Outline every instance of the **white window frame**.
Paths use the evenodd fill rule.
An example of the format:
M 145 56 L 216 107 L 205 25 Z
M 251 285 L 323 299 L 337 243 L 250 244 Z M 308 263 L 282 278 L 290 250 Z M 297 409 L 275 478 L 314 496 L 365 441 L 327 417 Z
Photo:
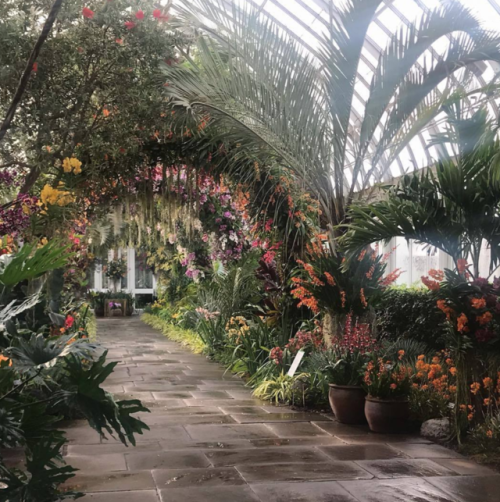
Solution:
M 138 294 L 155 294 L 157 283 L 155 275 L 153 274 L 153 288 L 135 288 L 135 248 L 120 249 L 116 250 L 110 250 L 108 253 L 108 261 L 115 259 L 116 255 L 119 258 L 127 256 L 127 288 L 123 290 L 129 292 L 135 297 Z M 91 291 L 109 291 L 109 288 L 103 288 L 103 276 L 102 265 L 100 265 L 95 267 L 94 274 L 94 287 Z
M 386 276 L 396 270 L 396 257 L 397 247 L 395 252 L 391 250 L 396 246 L 396 239 L 392 238 L 387 245 L 382 246 L 383 253 L 390 253 L 390 255 L 387 263 Z M 455 268 L 451 257 L 442 251 L 438 250 L 439 253 L 438 260 L 440 270 L 444 270 L 446 268 L 451 269 Z M 413 268 L 410 268 L 408 275 L 408 279 L 404 285 L 411 286 L 420 282 L 420 277 L 413 277 Z M 412 244 L 413 240 L 410 240 L 403 244 L 407 246 L 409 254 L 409 263 L 412 263 L 413 259 L 413 248 Z

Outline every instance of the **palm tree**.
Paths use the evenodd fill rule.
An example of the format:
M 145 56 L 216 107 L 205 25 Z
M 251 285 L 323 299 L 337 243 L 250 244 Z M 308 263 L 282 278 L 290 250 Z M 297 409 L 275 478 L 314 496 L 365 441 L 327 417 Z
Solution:
M 187 63 L 166 67 L 169 85 L 166 89 L 175 106 L 182 107 L 195 117 L 209 117 L 211 138 L 239 147 L 232 149 L 231 168 L 239 177 L 247 176 L 251 158 L 261 165 L 278 163 L 291 171 L 298 182 L 320 200 L 325 224 L 337 234 L 343 231 L 337 226 L 346 221 L 346 209 L 374 183 L 381 180 L 391 164 L 414 137 L 440 113 L 441 106 L 453 86 L 451 76 L 461 69 L 480 61 L 500 59 L 500 38 L 482 29 L 477 19 L 460 2 L 455 0 L 423 14 L 421 18 L 396 32 L 381 53 L 371 79 L 369 94 L 362 114 L 354 106 L 359 65 L 368 29 L 384 0 L 346 0 L 330 4 L 329 20 L 315 54 L 306 52 L 303 45 L 284 31 L 275 20 L 265 18 L 245 2 L 221 0 L 183 0 L 180 18 L 197 25 L 194 57 L 184 53 Z M 432 52 L 434 42 L 447 39 L 448 48 L 443 56 L 434 59 L 430 65 L 421 64 L 422 57 Z M 437 89 L 445 81 L 446 90 Z M 199 13 L 198 20 L 191 13 Z
M 435 143 L 449 147 L 440 149 L 440 156 L 434 168 L 422 173 L 404 177 L 397 186 L 388 188 L 388 196 L 382 200 L 371 204 L 353 205 L 351 209 L 351 223 L 347 225 L 348 231 L 342 240 L 351 255 L 368 244 L 397 237 L 403 237 L 431 245 L 451 255 L 457 267 L 459 259 L 472 259 L 472 276 L 478 278 L 480 256 L 485 241 L 491 251 L 490 260 L 490 275 L 494 272 L 500 261 L 500 144 L 497 138 L 498 127 L 489 121 L 486 109 L 480 108 L 472 113 L 465 112 L 459 100 L 444 107 L 448 116 L 449 130 L 435 138 Z

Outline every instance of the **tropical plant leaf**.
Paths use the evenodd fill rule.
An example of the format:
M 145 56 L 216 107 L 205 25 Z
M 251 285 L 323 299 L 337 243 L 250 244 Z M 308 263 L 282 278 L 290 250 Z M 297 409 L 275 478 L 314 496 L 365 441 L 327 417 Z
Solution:
M 112 395 L 104 390 L 100 386 L 113 371 L 117 363 L 113 362 L 106 364 L 107 350 L 98 359 L 89 366 L 83 363 L 82 359 L 73 354 L 69 354 L 65 362 L 64 377 L 58 382 L 63 390 L 54 403 L 55 406 L 63 406 L 73 411 L 77 411 L 87 419 L 91 427 L 95 429 L 105 439 L 105 432 L 111 435 L 116 432 L 121 442 L 127 445 L 127 441 L 135 445 L 134 434 L 142 434 L 143 429 L 149 430 L 148 426 L 138 419 L 131 417 L 132 413 L 150 411 L 137 400 L 115 402 Z
M 0 272 L 0 284 L 7 287 L 11 287 L 25 280 L 31 280 L 40 276 L 47 272 L 64 266 L 69 256 L 68 250 L 68 246 L 62 245 L 60 241 L 56 240 L 52 240 L 42 247 L 37 248 L 36 243 L 24 245 L 3 268 Z
M 445 148 L 439 149 L 440 155 L 434 169 L 410 176 L 404 176 L 397 186 L 387 188 L 387 198 L 371 204 L 360 204 L 352 206 L 350 214 L 351 223 L 346 226 L 347 232 L 341 243 L 348 249 L 350 258 L 369 243 L 388 240 L 394 237 L 402 237 L 431 245 L 451 256 L 456 263 L 460 257 L 472 258 L 475 277 L 479 272 L 479 258 L 484 240 L 491 250 L 490 273 L 500 264 L 498 249 L 500 230 L 500 186 L 492 180 L 492 172 L 498 169 L 495 159 L 500 149 L 500 144 L 496 136 L 496 128 L 490 123 L 486 110 L 481 108 L 471 114 L 463 110 L 459 99 L 446 104 L 450 127 L 446 134 L 434 137 L 434 143 L 454 148 L 457 154 L 453 159 Z
M 54 440 L 50 437 L 42 439 L 28 451 L 26 462 L 27 473 L 14 469 L 10 470 L 0 462 L 0 484 L 7 486 L 1 491 L 2 499 L 11 502 L 38 502 L 57 501 L 72 498 L 79 498 L 84 495 L 71 491 L 59 492 L 58 486 L 74 476 L 76 469 L 64 464 L 60 451 L 66 440 Z
M 27 298 L 20 304 L 16 305 L 17 301 L 14 300 L 0 310 L 0 330 L 3 329 L 4 325 L 10 320 L 15 318 L 21 313 L 34 307 L 40 300 L 40 292 Z
M 15 410 L 12 402 L 6 402 L 5 400 L 0 402 L 0 448 L 14 448 L 24 443 L 24 437 L 21 425 L 22 411 L 18 409 Z
M 6 351 L 12 359 L 16 369 L 21 372 L 33 369 L 47 369 L 53 367 L 60 359 L 72 354 L 77 354 L 88 359 L 93 359 L 94 353 L 97 349 L 97 345 L 91 344 L 84 340 L 78 340 L 74 341 L 74 336 L 70 335 L 47 339 L 43 334 L 33 334 L 27 339 L 16 337 L 13 341 L 13 345 Z

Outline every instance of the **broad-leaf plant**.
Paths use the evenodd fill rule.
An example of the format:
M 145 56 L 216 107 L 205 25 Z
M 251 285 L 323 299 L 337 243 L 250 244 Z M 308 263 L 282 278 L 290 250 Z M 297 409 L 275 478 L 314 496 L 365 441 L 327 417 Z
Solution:
M 82 331 L 73 332 L 71 328 L 77 326 L 71 321 L 57 333 L 41 325 L 36 333 L 27 329 L 22 316 L 42 299 L 45 273 L 65 265 L 69 251 L 57 241 L 51 241 L 43 246 L 25 245 L 16 254 L 3 258 L 0 264 L 0 432 L 0 499 L 21 502 L 43 502 L 81 496 L 71 491 L 60 491 L 59 486 L 74 475 L 75 470 L 63 461 L 62 448 L 66 442 L 63 431 L 57 430 L 57 422 L 66 417 L 83 417 L 102 437 L 115 436 L 124 444 L 135 444 L 134 434 L 140 434 L 148 427 L 132 414 L 148 411 L 138 400 L 115 400 L 111 394 L 100 387 L 113 370 L 118 362 L 106 363 L 106 352 L 80 335 Z M 30 291 L 30 282 L 39 281 L 36 294 L 20 300 L 19 290 Z

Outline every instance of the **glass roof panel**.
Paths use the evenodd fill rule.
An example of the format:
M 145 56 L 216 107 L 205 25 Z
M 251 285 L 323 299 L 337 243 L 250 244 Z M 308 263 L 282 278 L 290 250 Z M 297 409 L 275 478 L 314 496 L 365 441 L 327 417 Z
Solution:
M 362 58 L 359 66 L 353 101 L 354 112 L 351 118 L 351 134 L 356 137 L 360 119 L 364 113 L 364 104 L 368 98 L 373 69 L 377 66 L 379 53 L 386 45 L 392 34 L 406 24 L 418 18 L 424 12 L 445 4 L 448 0 L 384 0 L 368 30 L 368 38 L 362 52 Z M 322 34 L 326 32 L 330 17 L 330 8 L 342 5 L 346 0 L 225 0 L 228 6 L 228 16 L 230 16 L 230 5 L 252 5 L 259 8 L 262 16 L 268 16 L 274 20 L 295 39 L 302 43 L 305 50 L 315 56 Z M 400 176 L 402 167 L 405 171 L 421 167 L 425 166 L 437 153 L 435 148 L 426 149 L 426 142 L 433 133 L 444 129 L 445 119 L 441 114 L 419 135 L 412 140 L 390 167 L 388 176 Z M 459 0 L 477 16 L 485 27 L 497 31 L 500 24 L 500 0 Z M 420 72 L 424 67 L 428 70 L 436 65 L 438 58 L 446 52 L 450 44 L 449 39 L 444 38 L 435 42 L 429 50 L 419 60 Z M 479 64 L 474 67 L 474 80 L 477 87 L 485 86 L 500 69 L 500 65 L 493 67 L 489 64 Z M 173 8 L 179 4 L 189 8 L 194 0 L 159 0 L 160 4 L 165 5 L 173 3 Z M 388 115 L 385 111 L 381 123 L 374 137 L 379 139 Z M 498 114 L 498 103 L 492 101 L 487 105 L 492 114 Z M 445 91 L 448 82 L 443 82 L 438 88 L 440 92 Z M 474 97 L 470 97 L 469 104 L 474 104 Z

